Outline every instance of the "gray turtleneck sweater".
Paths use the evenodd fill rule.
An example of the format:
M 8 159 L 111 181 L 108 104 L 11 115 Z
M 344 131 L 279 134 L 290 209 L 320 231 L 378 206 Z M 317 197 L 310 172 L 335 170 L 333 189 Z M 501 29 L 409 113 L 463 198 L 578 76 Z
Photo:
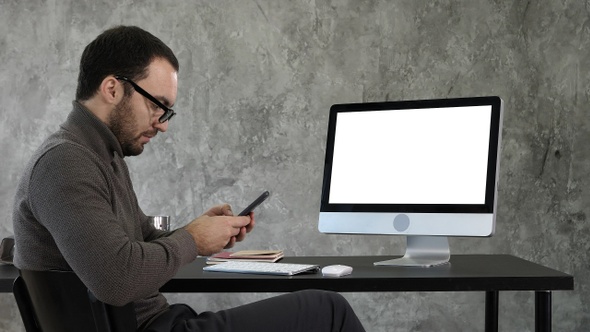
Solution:
M 122 153 L 121 146 L 109 128 L 81 104 L 74 102 L 74 108 L 57 132 L 51 135 L 34 154 L 24 171 L 15 196 L 13 219 L 16 246 L 14 262 L 19 269 L 40 270 L 73 270 L 90 290 L 102 301 L 114 305 L 122 305 L 134 301 L 139 326 L 169 305 L 158 289 L 177 273 L 180 267 L 194 260 L 197 255 L 197 249 L 191 235 L 183 229 L 167 232 L 156 230 L 139 207 Z

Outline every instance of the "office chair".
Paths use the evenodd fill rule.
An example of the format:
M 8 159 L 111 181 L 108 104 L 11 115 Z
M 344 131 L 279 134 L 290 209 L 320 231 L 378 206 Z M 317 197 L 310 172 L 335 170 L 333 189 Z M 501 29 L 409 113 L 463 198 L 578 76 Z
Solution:
M 108 305 L 98 300 L 72 271 L 40 271 L 20 270 L 20 276 L 15 279 L 13 286 L 13 291 L 25 328 L 27 332 L 78 332 L 82 331 L 97 332 L 123 332 L 136 331 L 137 325 L 133 302 L 121 307 Z

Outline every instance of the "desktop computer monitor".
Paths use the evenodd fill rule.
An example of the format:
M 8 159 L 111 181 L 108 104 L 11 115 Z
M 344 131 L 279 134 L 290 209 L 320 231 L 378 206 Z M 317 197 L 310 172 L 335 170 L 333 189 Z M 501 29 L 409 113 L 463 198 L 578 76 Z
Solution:
M 406 236 L 406 251 L 403 258 L 374 263 L 378 265 L 433 266 L 448 262 L 451 256 L 447 237 L 464 236 L 486 237 L 494 234 L 503 104 L 499 96 L 462 98 L 344 104 L 333 105 L 330 110 L 318 231 L 325 233 L 354 234 L 386 234 Z

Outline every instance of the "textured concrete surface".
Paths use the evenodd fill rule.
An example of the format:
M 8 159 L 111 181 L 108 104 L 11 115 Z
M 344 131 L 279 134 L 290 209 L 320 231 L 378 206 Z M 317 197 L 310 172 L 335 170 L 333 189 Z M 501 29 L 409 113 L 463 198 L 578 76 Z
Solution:
M 0 0 L 0 194 L 0 237 L 12 233 L 11 210 L 14 190 L 22 168 L 38 144 L 64 120 L 74 96 L 79 58 L 84 46 L 103 30 L 117 24 L 139 25 L 160 37 L 177 53 L 181 64 L 176 118 L 172 121 L 169 132 L 155 139 L 141 156 L 128 160 L 140 201 L 147 213 L 172 215 L 174 226 L 180 226 L 211 205 L 225 200 L 239 208 L 267 188 L 273 195 L 258 211 L 258 228 L 239 248 L 284 248 L 289 255 L 358 255 L 400 253 L 403 237 L 321 235 L 317 229 L 328 108 L 334 103 L 486 95 L 499 95 L 506 101 L 497 232 L 491 239 L 451 239 L 453 253 L 510 253 L 575 275 L 575 291 L 554 293 L 554 331 L 586 331 L 590 323 L 589 237 L 590 191 L 590 119 L 587 106 L 590 94 L 590 18 L 588 1 L 569 0 L 551 1 L 433 1 L 419 0 L 379 1 L 325 0 L 305 1 L 210 1 L 178 0 L 120 1 L 62 0 L 30 1 Z M 380 294 L 346 294 L 369 331 L 483 331 L 483 293 L 420 293 Z M 500 331 L 533 331 L 534 302 L 532 293 L 511 292 L 500 295 Z M 263 298 L 272 294 L 198 295 L 168 294 L 170 300 L 187 302 L 200 311 L 222 309 Z M 0 294 L 0 331 L 24 331 L 11 294 Z

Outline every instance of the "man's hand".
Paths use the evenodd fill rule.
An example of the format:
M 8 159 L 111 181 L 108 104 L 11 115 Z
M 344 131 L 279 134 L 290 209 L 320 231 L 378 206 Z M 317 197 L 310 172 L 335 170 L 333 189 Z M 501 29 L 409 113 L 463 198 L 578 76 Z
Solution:
M 235 242 L 243 240 L 248 232 L 252 230 L 255 224 L 253 212 L 248 216 L 234 216 L 230 206 L 227 204 L 214 206 L 203 215 L 189 223 L 185 228 L 193 237 L 196 244 L 199 255 L 207 256 L 218 252 L 225 248 L 230 248 L 234 246 Z
M 230 205 L 228 204 L 221 204 L 223 205 L 218 205 L 211 208 L 203 214 L 211 217 L 218 216 L 233 216 L 233 213 Z

